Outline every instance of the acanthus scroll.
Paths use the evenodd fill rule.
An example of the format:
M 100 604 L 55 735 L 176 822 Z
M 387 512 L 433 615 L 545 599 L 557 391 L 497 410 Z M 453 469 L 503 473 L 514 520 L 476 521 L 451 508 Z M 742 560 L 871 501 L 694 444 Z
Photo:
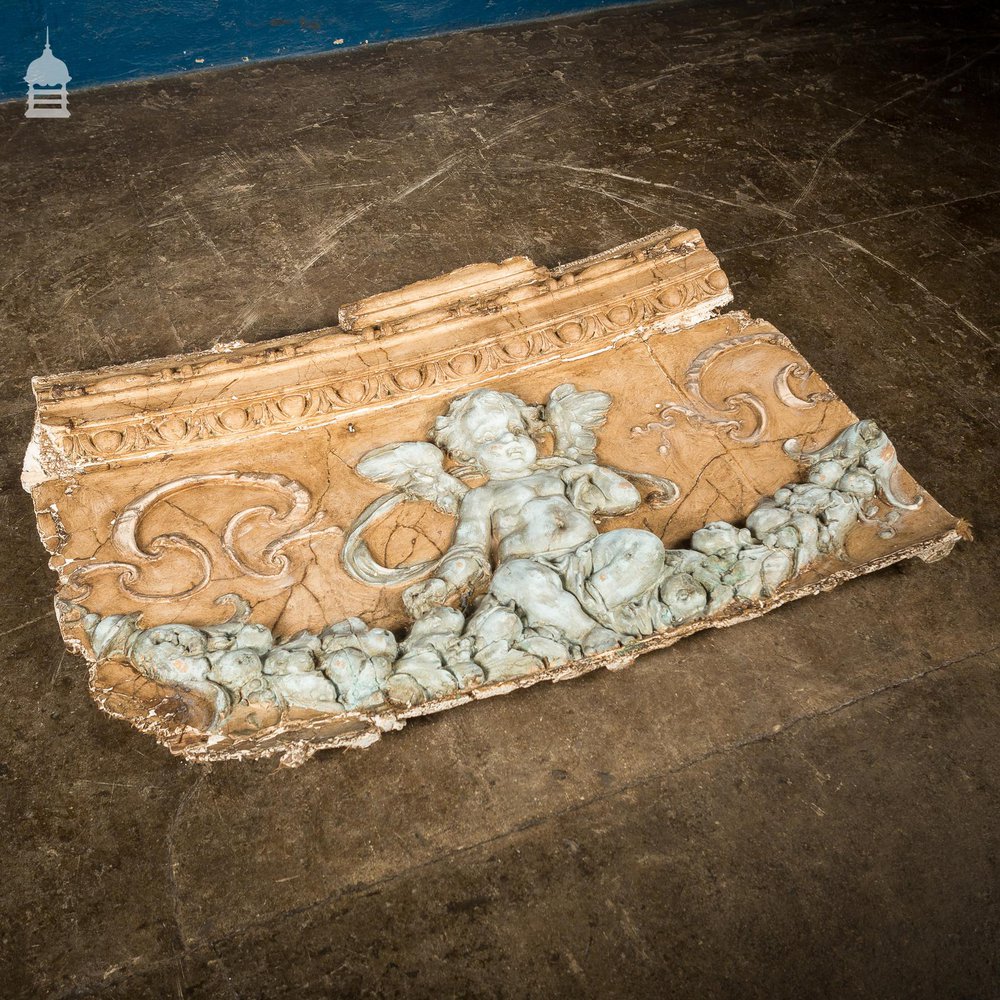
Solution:
M 74 567 L 69 573 L 68 585 L 85 596 L 93 588 L 87 579 L 99 573 L 116 572 L 121 590 L 130 597 L 143 602 L 192 597 L 206 588 L 213 577 L 214 559 L 206 545 L 182 531 L 163 532 L 144 544 L 139 539 L 139 530 L 143 521 L 154 508 L 182 493 L 213 486 L 236 486 L 267 491 L 281 497 L 287 509 L 280 511 L 269 503 L 241 509 L 228 518 L 218 540 L 222 551 L 240 572 L 253 579 L 271 581 L 277 589 L 291 582 L 290 563 L 285 551 L 290 545 L 317 535 L 343 532 L 339 526 L 326 524 L 322 514 L 305 519 L 313 501 L 307 489 L 300 483 L 281 474 L 225 471 L 187 476 L 162 484 L 130 502 L 112 524 L 111 541 L 123 558 Z M 171 554 L 193 561 L 196 573 L 187 587 L 165 593 L 141 589 L 136 585 L 146 570 L 166 561 Z M 259 563 L 244 550 L 244 537 L 254 526 L 254 520 L 283 531 L 263 546 Z

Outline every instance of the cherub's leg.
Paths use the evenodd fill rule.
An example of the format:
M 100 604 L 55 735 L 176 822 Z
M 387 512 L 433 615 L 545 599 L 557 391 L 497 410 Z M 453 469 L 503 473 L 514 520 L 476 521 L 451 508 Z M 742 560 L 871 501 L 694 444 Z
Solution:
M 564 589 L 562 579 L 555 570 L 526 559 L 514 559 L 502 565 L 494 575 L 490 592 L 501 602 L 515 604 L 522 614 L 527 625 L 534 627 L 547 626 L 557 629 L 572 642 L 582 646 L 589 653 L 599 648 L 609 648 L 617 643 L 617 635 L 604 629 L 587 614 L 575 597 Z
M 587 581 L 590 589 L 599 594 L 607 607 L 612 608 L 638 599 L 660 584 L 665 568 L 664 547 L 659 537 L 649 531 L 625 528 L 602 533 L 590 542 L 594 569 Z

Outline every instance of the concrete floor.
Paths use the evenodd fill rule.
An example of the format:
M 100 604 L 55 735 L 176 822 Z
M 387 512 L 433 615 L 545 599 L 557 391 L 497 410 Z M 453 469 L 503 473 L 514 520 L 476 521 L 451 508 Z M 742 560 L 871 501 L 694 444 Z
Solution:
M 5 997 L 764 997 L 983 998 L 999 996 L 1000 708 L 996 359 L 1000 20 L 988 5 L 763 2 L 670 4 L 74 94 L 70 121 L 25 122 L 21 104 L 1 105 L 0 333 L 4 344 L 3 461 L 0 783 L 6 820 L 0 994 Z M 779 325 L 858 413 L 882 422 L 910 470 L 951 510 L 972 520 L 979 538 L 940 563 L 889 570 L 719 634 L 701 634 L 622 673 L 545 686 L 417 723 L 366 752 L 326 754 L 298 771 L 262 764 L 187 766 L 90 703 L 81 659 L 64 653 L 51 612 L 53 582 L 17 477 L 32 418 L 29 377 L 329 325 L 340 303 L 461 265 L 522 252 L 555 265 L 677 221 L 700 227 L 732 279 L 738 305 Z M 671 698 L 653 697 L 666 670 Z

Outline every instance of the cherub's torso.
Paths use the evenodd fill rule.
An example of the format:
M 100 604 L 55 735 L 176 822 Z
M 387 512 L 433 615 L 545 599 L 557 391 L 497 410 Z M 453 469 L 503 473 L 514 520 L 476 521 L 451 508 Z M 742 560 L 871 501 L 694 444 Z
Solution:
M 498 544 L 498 557 L 501 562 L 510 559 L 557 553 L 568 550 L 596 536 L 598 532 L 591 516 L 573 506 L 566 494 L 566 484 L 558 470 L 534 470 L 517 479 L 493 480 L 474 490 L 476 505 L 488 512 L 493 535 Z

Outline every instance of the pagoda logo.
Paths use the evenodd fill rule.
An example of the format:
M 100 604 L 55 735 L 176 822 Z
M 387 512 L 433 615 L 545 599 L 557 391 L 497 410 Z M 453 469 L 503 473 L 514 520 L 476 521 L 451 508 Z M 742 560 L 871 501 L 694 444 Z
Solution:
M 66 64 L 54 55 L 50 46 L 48 29 L 46 29 L 46 40 L 43 53 L 29 64 L 24 80 L 28 85 L 26 118 L 69 118 L 70 114 L 67 104 L 67 90 L 66 85 L 71 79 Z

